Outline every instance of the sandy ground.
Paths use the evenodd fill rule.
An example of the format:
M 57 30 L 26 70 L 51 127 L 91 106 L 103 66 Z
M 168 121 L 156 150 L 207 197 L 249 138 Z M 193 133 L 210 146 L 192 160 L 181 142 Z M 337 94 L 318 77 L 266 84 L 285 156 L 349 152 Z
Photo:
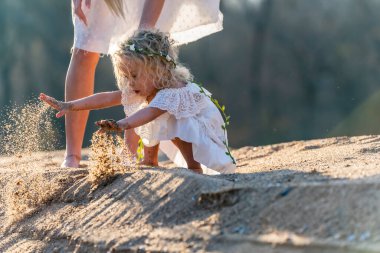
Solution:
M 0 157 L 0 252 L 205 252 L 286 252 L 380 252 L 380 136 L 359 136 L 293 142 L 260 147 L 245 147 L 232 151 L 238 162 L 237 174 L 213 176 L 197 175 L 185 169 L 175 168 L 167 162 L 160 163 L 163 168 L 144 168 L 119 175 L 107 184 L 94 189 L 88 181 L 88 163 L 86 153 L 83 157 L 83 167 L 79 169 L 60 169 L 59 164 L 63 155 L 63 151 L 27 154 L 17 157 Z M 23 209 L 11 190 L 20 186 L 20 178 L 38 178 L 25 184 L 26 191 L 35 192 L 27 198 L 42 197 L 29 210 Z

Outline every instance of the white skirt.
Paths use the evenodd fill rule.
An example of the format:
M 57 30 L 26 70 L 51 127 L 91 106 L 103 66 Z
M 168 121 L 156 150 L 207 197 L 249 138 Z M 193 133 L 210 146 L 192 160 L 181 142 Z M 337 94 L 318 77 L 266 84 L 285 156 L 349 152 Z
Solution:
M 166 134 L 161 134 L 160 139 L 161 139 L 159 148 L 177 167 L 187 167 L 187 163 L 179 149 L 173 144 L 171 140 L 178 138 L 186 142 L 192 143 L 193 159 L 200 163 L 204 174 L 210 175 L 235 173 L 236 166 L 232 162 L 231 158 L 225 154 L 226 148 L 222 145 L 220 145 L 207 135 L 202 135 L 200 130 L 197 126 L 198 124 L 197 120 L 191 119 L 178 120 L 174 120 L 166 126 L 169 128 Z M 149 144 L 149 140 L 144 140 L 143 138 L 144 143 Z
M 116 49 L 119 42 L 132 35 L 134 31 L 138 28 L 145 0 L 125 0 L 125 19 L 115 16 L 108 8 L 103 0 L 92 0 L 90 9 L 85 6 L 84 1 L 82 8 L 87 18 L 88 26 L 87 26 L 73 14 L 74 33 L 74 48 L 82 49 L 87 51 L 107 54 L 111 53 Z M 223 15 L 219 10 L 219 6 L 220 0 L 166 0 L 159 19 L 155 27 L 164 32 L 169 32 L 176 45 L 188 43 L 199 39 L 203 37 L 222 30 Z

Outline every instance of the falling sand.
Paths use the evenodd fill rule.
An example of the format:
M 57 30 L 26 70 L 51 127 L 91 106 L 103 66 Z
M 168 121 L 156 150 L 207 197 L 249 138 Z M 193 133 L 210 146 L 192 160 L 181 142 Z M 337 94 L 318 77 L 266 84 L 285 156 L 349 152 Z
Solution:
M 2 118 L 0 122 L 3 127 L 0 130 L 0 154 L 21 156 L 25 155 L 29 155 L 33 152 L 40 151 L 53 150 L 57 145 L 57 131 L 53 124 L 52 117 L 53 111 L 45 103 L 33 100 L 31 100 L 22 106 L 15 105 L 6 109 L 2 114 Z
M 0 131 L 0 154 L 13 157 L 16 162 L 22 158 L 32 161 L 33 152 L 52 150 L 57 146 L 57 131 L 53 124 L 52 117 L 53 111 L 44 103 L 34 100 L 30 100 L 22 106 L 17 105 L 4 109 L 2 113 L 1 124 L 3 126 Z M 33 162 L 24 164 L 10 164 L 9 169 L 18 171 L 17 175 L 14 179 L 9 181 L 2 191 L 6 205 L 5 212 L 9 225 L 31 214 L 40 207 L 52 200 L 60 188 L 60 185 L 56 179 L 52 180 L 41 174 L 37 173 L 30 173 L 30 169 L 37 169 L 38 164 Z
M 125 173 L 125 172 L 137 169 L 137 163 L 133 156 L 125 145 L 124 141 L 122 137 L 116 134 L 114 135 L 98 131 L 93 134 L 91 142 L 90 153 L 90 164 L 89 179 L 93 186 L 104 185 L 111 181 L 119 174 Z
M 0 123 L 4 126 L 0 133 L 0 147 L 2 147 L 0 154 L 10 157 L 14 157 L 14 162 L 24 158 L 29 161 L 33 161 L 33 152 L 53 150 L 57 147 L 57 132 L 53 122 L 53 110 L 43 102 L 31 100 L 23 106 L 14 106 L 7 109 Z M 33 170 L 38 170 L 38 160 L 35 162 L 28 162 L 21 165 L 16 162 L 9 168 L 18 171 L 18 176 L 8 182 L 2 191 L 4 201 L 6 207 L 4 211 L 9 225 L 31 215 L 40 209 L 45 205 L 54 201 L 59 201 L 62 194 L 73 183 L 72 178 L 68 177 L 49 178 L 48 176 L 40 173 L 34 173 Z M 87 179 L 91 184 L 93 190 L 100 186 L 111 182 L 119 174 L 136 169 L 137 165 L 136 161 L 126 147 L 122 137 L 97 131 L 93 135 L 90 156 L 90 167 Z

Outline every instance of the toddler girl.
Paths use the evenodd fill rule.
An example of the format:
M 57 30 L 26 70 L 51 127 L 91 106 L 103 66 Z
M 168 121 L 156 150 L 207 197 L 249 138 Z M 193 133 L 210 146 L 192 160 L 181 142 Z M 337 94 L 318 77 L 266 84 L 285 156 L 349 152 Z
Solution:
M 56 117 L 61 117 L 70 111 L 91 110 L 104 108 L 122 104 L 127 117 L 118 121 L 108 120 L 97 121 L 97 125 L 105 130 L 118 131 L 133 129 L 142 140 L 144 145 L 144 160 L 142 164 L 158 166 L 158 150 L 161 149 L 177 166 L 186 167 L 198 173 L 216 174 L 214 172 L 225 173 L 233 173 L 235 169 L 235 163 L 229 152 L 227 144 L 227 137 L 223 129 L 224 121 L 218 109 L 209 98 L 210 93 L 206 90 L 191 82 L 192 76 L 188 69 L 176 62 L 177 54 L 171 44 L 172 43 L 164 33 L 146 30 L 136 32 L 134 36 L 121 44 L 119 50 L 113 54 L 112 59 L 119 91 L 98 93 L 84 98 L 68 102 L 61 102 L 42 93 L 39 98 L 59 111 Z

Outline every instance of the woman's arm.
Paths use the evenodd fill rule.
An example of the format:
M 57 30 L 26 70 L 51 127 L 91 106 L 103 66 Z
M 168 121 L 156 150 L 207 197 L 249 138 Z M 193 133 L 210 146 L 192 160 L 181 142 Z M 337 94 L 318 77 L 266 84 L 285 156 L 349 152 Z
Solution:
M 141 20 L 140 19 L 139 29 L 141 29 L 154 28 L 158 19 L 160 15 L 165 2 L 165 0 L 145 0 Z
M 82 0 L 72 0 L 72 6 L 74 14 L 87 26 L 87 19 L 82 9 Z M 88 8 L 89 8 L 91 4 L 91 0 L 86 0 L 85 3 Z
M 156 108 L 151 107 L 147 107 L 138 111 L 129 117 L 123 119 L 116 122 L 117 121 L 111 120 L 102 120 L 95 123 L 104 130 L 109 131 L 120 131 L 124 130 L 131 129 L 141 126 L 155 119 L 159 116 L 165 113 L 167 111 Z
M 66 102 L 59 101 L 54 98 L 41 93 L 39 98 L 48 104 L 52 107 L 59 111 L 56 115 L 56 117 L 61 117 L 70 111 L 91 110 L 100 109 L 120 105 L 121 103 L 121 91 L 113 91 L 111 92 L 107 92 L 97 93 L 93 95 L 76 100 L 72 101 Z

